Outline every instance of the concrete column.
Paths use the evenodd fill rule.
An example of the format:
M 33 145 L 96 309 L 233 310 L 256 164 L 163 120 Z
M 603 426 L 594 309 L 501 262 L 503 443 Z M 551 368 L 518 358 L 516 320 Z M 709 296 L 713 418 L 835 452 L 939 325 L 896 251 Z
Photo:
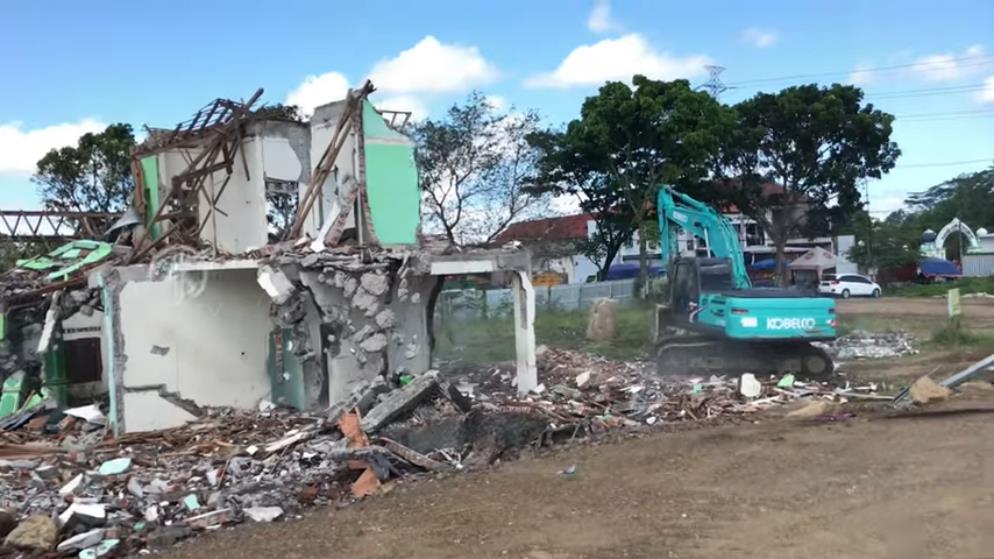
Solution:
M 519 394 L 526 394 L 538 385 L 535 349 L 536 345 L 534 328 L 535 310 L 535 294 L 528 272 L 515 270 L 512 275 L 512 288 L 517 366 L 517 386 Z

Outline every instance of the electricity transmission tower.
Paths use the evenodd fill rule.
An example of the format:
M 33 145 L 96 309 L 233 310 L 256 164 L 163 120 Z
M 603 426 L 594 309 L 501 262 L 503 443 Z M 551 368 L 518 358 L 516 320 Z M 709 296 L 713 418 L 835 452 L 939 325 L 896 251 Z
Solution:
M 704 67 L 709 73 L 709 80 L 700 86 L 700 88 L 708 92 L 713 98 L 718 99 L 721 93 L 731 88 L 725 85 L 721 80 L 720 75 L 725 69 L 725 67 L 714 65 L 708 65 Z

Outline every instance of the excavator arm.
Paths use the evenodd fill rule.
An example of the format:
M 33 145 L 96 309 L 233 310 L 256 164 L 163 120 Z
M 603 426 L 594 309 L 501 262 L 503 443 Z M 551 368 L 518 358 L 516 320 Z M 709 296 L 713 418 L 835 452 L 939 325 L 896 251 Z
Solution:
M 663 262 L 667 262 L 673 257 L 679 254 L 676 244 L 676 236 L 674 229 L 678 227 L 704 242 L 715 258 L 728 258 L 731 262 L 733 285 L 739 289 L 747 289 L 751 286 L 737 234 L 731 224 L 722 216 L 709 206 L 691 197 L 675 191 L 670 186 L 662 186 L 659 191 L 657 199 L 657 209 Z

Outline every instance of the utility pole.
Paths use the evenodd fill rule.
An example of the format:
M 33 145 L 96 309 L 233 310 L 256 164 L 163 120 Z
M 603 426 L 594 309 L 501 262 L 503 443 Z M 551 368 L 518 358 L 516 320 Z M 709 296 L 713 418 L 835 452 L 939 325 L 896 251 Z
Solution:
M 717 100 L 722 92 L 732 89 L 722 82 L 720 76 L 725 69 L 725 67 L 716 65 L 708 65 L 704 67 L 709 73 L 709 80 L 700 86 L 700 88 L 708 92 L 713 98 Z
M 871 269 L 876 269 L 873 265 L 872 249 L 873 249 L 872 241 L 873 233 L 873 219 L 870 207 L 870 198 L 869 194 L 868 181 L 864 179 L 863 181 L 864 193 L 866 200 L 866 212 L 868 220 L 867 222 L 868 226 L 867 231 L 867 259 L 871 264 Z M 875 272 L 871 274 L 875 277 Z

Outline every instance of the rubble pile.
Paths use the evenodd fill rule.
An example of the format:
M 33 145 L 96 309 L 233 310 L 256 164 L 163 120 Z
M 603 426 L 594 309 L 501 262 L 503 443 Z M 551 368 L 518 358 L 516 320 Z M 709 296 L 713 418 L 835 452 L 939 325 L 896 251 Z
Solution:
M 501 368 L 483 368 L 444 378 L 435 371 L 408 377 L 392 388 L 381 378 L 358 387 L 345 402 L 320 413 L 291 411 L 263 401 L 257 410 L 205 409 L 203 417 L 182 427 L 111 437 L 96 405 L 68 410 L 37 409 L 0 434 L 0 506 L 21 520 L 6 539 L 5 546 L 40 553 L 55 550 L 64 556 L 99 557 L 161 548 L 201 531 L 245 521 L 266 522 L 294 516 L 307 505 L 345 502 L 378 493 L 384 485 L 409 476 L 487 466 L 517 448 L 552 444 L 611 430 L 739 416 L 804 398 L 840 401 L 845 394 L 831 385 L 799 382 L 791 376 L 770 379 L 657 377 L 650 363 L 615 361 L 575 351 L 540 348 L 540 386 L 531 394 L 517 395 L 513 374 Z
M 869 359 L 896 357 L 917 354 L 918 350 L 914 346 L 914 337 L 908 333 L 903 331 L 883 332 L 870 332 L 863 330 L 856 330 L 838 338 L 828 347 L 838 360 Z

